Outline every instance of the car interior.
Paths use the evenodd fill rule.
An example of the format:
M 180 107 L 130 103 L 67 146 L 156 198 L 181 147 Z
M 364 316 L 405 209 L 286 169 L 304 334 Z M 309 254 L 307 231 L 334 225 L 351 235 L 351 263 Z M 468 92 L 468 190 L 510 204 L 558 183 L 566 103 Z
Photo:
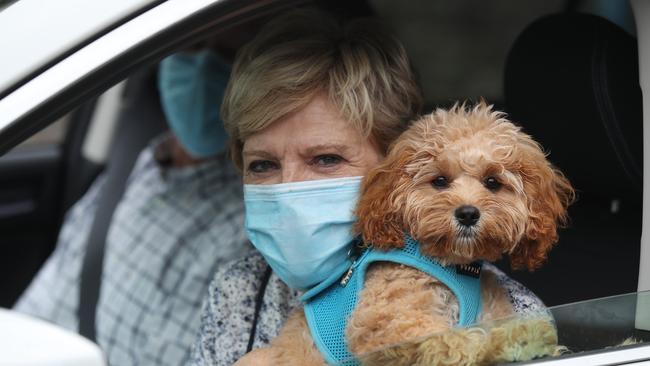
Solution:
M 550 153 L 549 157 L 568 177 L 578 191 L 578 199 L 570 210 L 570 222 L 567 229 L 560 233 L 560 242 L 550 253 L 548 263 L 535 273 L 512 274 L 531 288 L 551 305 L 636 291 L 640 248 L 642 200 L 642 123 L 641 92 L 638 82 L 638 58 L 635 39 L 613 23 L 594 15 L 574 14 L 547 16 L 531 24 L 516 40 L 509 54 L 505 69 L 505 91 L 506 109 L 512 118 L 522 124 Z
M 427 105 L 426 112 L 438 106 L 446 107 L 458 100 L 476 101 L 482 97 L 504 112 L 543 145 L 550 158 L 569 178 L 577 189 L 578 201 L 570 210 L 570 223 L 560 233 L 560 240 L 545 266 L 533 273 L 510 272 L 507 261 L 499 262 L 500 267 L 532 290 L 549 306 L 636 291 L 637 285 L 641 230 L 642 174 L 642 109 L 633 21 L 628 1 L 568 1 L 520 2 L 516 0 L 490 1 L 489 5 L 468 0 L 450 2 L 418 0 L 406 3 L 384 0 L 375 0 L 360 4 L 353 14 L 364 13 L 367 8 L 390 25 L 405 45 L 420 78 Z M 144 66 L 124 81 L 101 95 L 86 101 L 65 117 L 65 123 L 58 124 L 60 137 L 52 140 L 26 142 L 0 158 L 0 230 L 3 234 L 0 259 L 0 307 L 11 307 L 53 249 L 66 210 L 82 196 L 99 174 L 104 174 L 108 181 L 89 240 L 101 242 L 137 155 L 149 140 L 166 129 L 158 99 L 155 64 Z M 102 246 L 94 246 L 87 261 L 100 260 Z M 82 288 L 92 303 L 92 287 L 86 290 Z

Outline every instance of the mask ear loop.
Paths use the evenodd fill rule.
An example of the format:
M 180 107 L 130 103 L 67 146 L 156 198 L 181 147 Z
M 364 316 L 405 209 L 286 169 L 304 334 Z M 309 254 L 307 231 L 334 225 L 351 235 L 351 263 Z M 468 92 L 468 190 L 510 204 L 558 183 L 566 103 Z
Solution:
M 267 265 L 266 269 L 263 275 L 262 282 L 258 291 L 256 295 L 255 305 L 255 309 L 253 321 L 246 352 L 247 353 L 251 352 L 253 347 L 254 343 L 259 316 L 263 302 L 263 299 L 267 285 L 269 281 L 272 271 L 271 267 Z

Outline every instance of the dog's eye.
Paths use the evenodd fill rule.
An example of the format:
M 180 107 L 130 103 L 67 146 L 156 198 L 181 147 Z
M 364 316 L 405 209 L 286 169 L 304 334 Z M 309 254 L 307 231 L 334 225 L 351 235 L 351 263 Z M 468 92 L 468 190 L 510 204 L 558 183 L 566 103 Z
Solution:
M 441 188 L 445 188 L 449 186 L 449 183 L 447 178 L 443 176 L 439 176 L 435 178 L 434 178 L 432 182 L 432 184 L 434 187 Z
M 490 190 L 493 191 L 495 191 L 501 188 L 502 184 L 494 177 L 490 177 L 492 176 L 485 178 L 484 183 L 485 187 Z

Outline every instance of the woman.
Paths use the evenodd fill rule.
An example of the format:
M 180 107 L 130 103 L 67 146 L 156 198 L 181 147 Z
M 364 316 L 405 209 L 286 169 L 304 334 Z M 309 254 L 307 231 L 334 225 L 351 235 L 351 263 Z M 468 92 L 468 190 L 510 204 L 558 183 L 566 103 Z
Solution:
M 290 311 L 299 305 L 297 293 L 318 283 L 339 266 L 346 265 L 350 247 L 351 211 L 357 198 L 360 177 L 382 160 L 390 143 L 404 130 L 420 108 L 421 96 L 404 49 L 400 43 L 376 23 L 366 20 L 356 20 L 342 24 L 320 13 L 299 13 L 282 17 L 271 22 L 237 55 L 223 104 L 223 119 L 232 140 L 231 151 L 235 164 L 242 170 L 245 187 L 246 228 L 249 239 L 257 249 L 217 273 L 204 308 L 200 337 L 193 351 L 193 363 L 203 365 L 230 365 L 251 350 L 267 344 L 278 332 Z M 542 306 L 541 302 L 527 290 L 491 267 L 509 290 L 513 304 L 518 311 Z

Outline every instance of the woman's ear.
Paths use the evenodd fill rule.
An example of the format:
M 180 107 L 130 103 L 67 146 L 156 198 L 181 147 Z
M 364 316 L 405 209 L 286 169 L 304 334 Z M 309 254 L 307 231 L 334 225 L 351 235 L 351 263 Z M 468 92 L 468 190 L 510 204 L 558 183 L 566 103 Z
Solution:
M 357 220 L 354 229 L 357 234 L 361 234 L 365 243 L 381 250 L 385 250 L 398 247 L 403 247 L 404 243 L 403 200 L 399 190 L 399 183 L 403 178 L 403 166 L 399 163 L 405 159 L 399 159 L 397 153 L 391 153 L 380 166 L 370 171 L 363 180 L 359 201 L 355 213 Z
M 570 183 L 561 172 L 552 166 L 546 159 L 540 148 L 533 143 L 538 151 L 524 159 L 521 170 L 527 202 L 528 216 L 524 237 L 510 254 L 510 262 L 513 269 L 521 269 L 525 268 L 531 271 L 541 266 L 546 259 L 548 253 L 558 239 L 557 231 L 558 227 L 567 223 L 567 208 L 575 199 L 575 192 Z

